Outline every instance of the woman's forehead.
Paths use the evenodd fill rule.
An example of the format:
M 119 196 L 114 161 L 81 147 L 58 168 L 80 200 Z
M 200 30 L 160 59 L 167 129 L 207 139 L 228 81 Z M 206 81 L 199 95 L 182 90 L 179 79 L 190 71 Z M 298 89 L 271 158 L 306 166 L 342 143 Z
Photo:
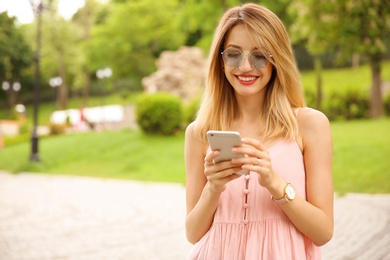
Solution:
M 257 45 L 253 40 L 253 36 L 251 36 L 251 33 L 244 24 L 239 24 L 235 26 L 227 33 L 224 45 L 225 48 L 229 47 L 233 47 L 241 49 L 248 50 L 257 49 Z

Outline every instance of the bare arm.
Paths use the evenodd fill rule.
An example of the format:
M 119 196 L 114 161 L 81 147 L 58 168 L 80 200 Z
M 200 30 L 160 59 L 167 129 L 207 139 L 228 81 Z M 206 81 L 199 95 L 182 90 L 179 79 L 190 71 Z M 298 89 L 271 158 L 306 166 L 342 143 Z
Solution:
M 300 231 L 309 238 L 318 246 L 324 245 L 332 238 L 334 225 L 333 210 L 333 195 L 332 170 L 332 142 L 330 126 L 328 119 L 320 112 L 315 110 L 306 108 L 301 110 L 299 115 L 298 122 L 301 136 L 306 175 L 306 183 L 307 201 L 303 198 L 297 195 L 292 202 L 286 203 L 280 205 L 283 210 L 296 227 Z M 257 140 L 251 139 L 243 139 L 243 143 L 248 145 L 247 148 L 237 149 L 237 153 L 245 153 L 249 155 L 245 160 L 248 160 L 243 167 L 245 169 L 258 172 L 259 176 L 259 184 L 268 189 L 271 194 L 276 198 L 281 198 L 284 194 L 284 187 L 288 183 L 273 171 L 268 152 Z M 261 158 L 261 164 L 256 164 L 256 158 Z
M 217 156 L 219 152 L 213 152 L 208 154 L 205 161 L 206 145 L 202 142 L 194 138 L 193 132 L 194 122 L 187 127 L 185 138 L 185 156 L 186 178 L 186 205 L 187 209 L 186 226 L 186 234 L 188 241 L 194 244 L 202 238 L 204 234 L 208 231 L 213 222 L 214 214 L 217 208 L 220 196 L 224 190 L 227 182 L 240 176 L 232 173 L 237 172 L 237 168 L 232 168 L 231 162 L 213 164 L 213 159 Z
M 334 193 L 332 177 L 332 141 L 330 125 L 328 119 L 320 112 L 310 109 L 301 109 L 299 116 L 298 121 L 302 139 L 303 152 L 306 175 L 306 183 L 307 201 L 300 197 L 290 205 L 282 205 L 283 209 L 297 228 L 304 234 L 310 238 L 316 245 L 321 246 L 328 242 L 333 236 L 334 223 L 333 206 Z

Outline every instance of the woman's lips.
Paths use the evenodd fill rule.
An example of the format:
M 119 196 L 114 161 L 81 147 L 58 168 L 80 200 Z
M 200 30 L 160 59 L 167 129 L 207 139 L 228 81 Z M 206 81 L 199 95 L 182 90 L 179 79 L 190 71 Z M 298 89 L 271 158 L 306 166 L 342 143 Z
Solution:
M 246 85 L 251 85 L 255 83 L 258 78 L 257 76 L 251 76 L 247 75 L 249 76 L 236 75 L 237 80 L 241 83 L 239 84 Z

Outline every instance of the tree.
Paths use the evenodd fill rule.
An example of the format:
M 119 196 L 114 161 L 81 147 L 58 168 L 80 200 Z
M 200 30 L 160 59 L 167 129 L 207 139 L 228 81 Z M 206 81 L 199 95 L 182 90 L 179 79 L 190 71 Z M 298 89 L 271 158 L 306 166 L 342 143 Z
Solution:
M 92 30 L 95 25 L 103 24 L 107 18 L 107 14 L 108 7 L 99 3 L 94 0 L 85 0 L 85 5 L 73 16 L 72 22 L 78 30 L 77 39 L 79 43 L 78 46 L 80 46 L 79 51 L 77 55 L 77 66 L 73 66 L 75 77 L 74 84 L 76 88 L 82 88 L 83 102 L 83 106 L 86 107 L 88 102 L 89 97 L 91 88 L 92 76 L 95 74 L 93 69 L 97 69 L 88 62 L 88 58 L 87 54 L 98 51 L 99 50 L 89 50 L 91 43 L 92 37 L 91 39 Z
M 338 26 L 337 17 L 332 15 L 333 9 L 333 1 L 315 0 L 298 0 L 293 2 L 289 8 L 289 12 L 296 17 L 290 28 L 290 32 L 292 40 L 294 43 L 304 42 L 309 52 L 314 58 L 314 66 L 316 73 L 316 108 L 320 110 L 322 106 L 323 94 L 322 65 L 321 56 L 335 47 L 336 36 L 333 29 Z
M 33 58 L 32 50 L 25 39 L 21 29 L 15 25 L 15 17 L 9 18 L 7 12 L 0 13 L 0 83 L 7 81 L 11 85 L 16 82 L 20 82 L 23 76 L 23 70 L 32 64 Z M 13 108 L 15 100 L 15 91 L 12 87 L 9 88 L 10 96 L 8 104 L 10 111 Z
M 364 54 L 368 59 L 371 67 L 372 78 L 370 104 L 370 117 L 375 118 L 380 117 L 383 113 L 383 101 L 381 87 L 381 67 L 383 56 L 386 51 L 386 47 L 385 42 L 389 42 L 390 34 L 390 2 L 378 0 L 361 0 L 359 1 L 347 0 L 337 1 L 337 12 L 340 23 L 337 31 L 342 52 L 351 55 L 354 53 Z
M 129 79 L 139 82 L 145 76 L 150 74 L 155 68 L 154 62 L 163 50 L 175 50 L 184 43 L 184 36 L 177 29 L 179 25 L 176 18 L 178 4 L 177 0 L 158 1 L 148 0 L 141 1 L 131 1 L 120 3 L 114 3 L 110 4 L 108 14 L 105 22 L 97 25 L 93 28 L 90 42 L 87 45 L 87 54 L 90 66 L 94 70 L 104 67 L 111 67 L 113 71 L 113 79 L 118 79 L 122 78 Z

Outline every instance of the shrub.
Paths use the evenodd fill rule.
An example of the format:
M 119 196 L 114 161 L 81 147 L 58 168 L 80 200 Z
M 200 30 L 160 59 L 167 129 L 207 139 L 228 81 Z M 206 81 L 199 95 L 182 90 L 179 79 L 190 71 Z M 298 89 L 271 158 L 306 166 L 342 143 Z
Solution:
M 31 136 L 29 133 L 23 133 L 25 134 L 21 134 L 13 136 L 5 136 L 4 139 L 4 146 L 6 147 L 22 143 L 28 142 L 30 140 Z
M 324 112 L 330 120 L 347 119 L 347 120 L 354 119 L 369 118 L 369 98 L 368 94 L 355 90 L 350 90 L 343 93 L 341 92 L 335 92 L 331 93 L 324 103 Z
M 27 134 L 31 132 L 32 128 L 32 127 L 28 121 L 26 120 L 24 120 L 19 122 L 19 134 Z
M 384 109 L 385 115 L 390 116 L 390 93 L 389 91 L 386 95 L 385 93 L 384 100 Z
M 304 90 L 305 101 L 307 106 L 310 107 L 314 108 L 316 105 L 316 93 L 315 95 L 314 91 L 307 89 Z
M 193 98 L 189 103 L 184 106 L 184 116 L 183 121 L 184 127 L 186 127 L 192 122 L 196 119 L 197 112 L 199 108 L 200 102 L 200 98 Z
M 66 124 L 60 124 L 50 123 L 49 127 L 50 135 L 57 135 L 64 134 L 66 132 L 67 126 Z
M 144 94 L 140 96 L 138 101 L 136 110 L 137 122 L 140 127 L 142 131 L 148 134 L 156 134 L 171 135 L 175 133 L 180 127 L 181 122 L 182 118 L 182 106 L 181 101 L 179 98 L 168 93 L 164 93 L 160 92 L 155 94 Z

